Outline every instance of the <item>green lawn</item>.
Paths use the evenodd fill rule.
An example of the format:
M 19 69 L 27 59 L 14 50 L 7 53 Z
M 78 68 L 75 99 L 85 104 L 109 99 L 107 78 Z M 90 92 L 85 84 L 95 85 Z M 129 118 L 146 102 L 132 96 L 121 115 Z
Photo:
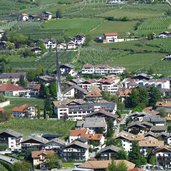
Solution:
M 42 99 L 38 99 L 26 98 L 14 98 L 16 97 L 12 98 L 14 97 L 9 98 L 7 97 L 8 100 L 10 100 L 10 105 L 5 107 L 5 110 L 10 112 L 12 108 L 18 106 L 28 103 L 29 104 L 38 105 L 40 108 L 41 109 L 45 108 L 44 107 L 44 101 Z
M 75 122 L 71 121 L 67 121 L 65 122 L 61 120 L 55 120 L 31 119 L 27 119 L 21 118 L 23 119 L 12 119 L 9 121 L 5 123 L 1 123 L 0 126 L 0 131 L 8 129 L 11 129 L 21 133 L 25 136 L 28 136 L 32 134 L 41 133 L 54 133 L 59 134 L 63 137 L 65 137 L 69 134 L 68 133 L 69 130 L 74 128 L 75 126 Z

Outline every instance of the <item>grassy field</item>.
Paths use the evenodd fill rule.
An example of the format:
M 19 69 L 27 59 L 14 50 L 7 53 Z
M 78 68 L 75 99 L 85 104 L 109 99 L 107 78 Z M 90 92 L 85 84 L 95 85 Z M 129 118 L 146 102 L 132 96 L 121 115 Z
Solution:
M 14 107 L 22 105 L 28 103 L 26 104 L 31 104 L 36 105 L 40 107 L 40 109 L 43 109 L 44 107 L 44 101 L 42 99 L 38 99 L 26 98 L 8 98 L 6 99 L 10 100 L 10 105 L 5 107 L 5 110 L 11 112 L 11 109 Z
M 63 137 L 65 137 L 69 134 L 68 133 L 69 130 L 74 128 L 75 124 L 75 122 L 71 121 L 67 121 L 65 122 L 61 120 L 47 120 L 39 119 L 41 120 L 35 119 L 33 120 L 29 119 L 25 119 L 21 118 L 23 119 L 12 119 L 9 121 L 5 123 L 1 123 L 0 126 L 0 131 L 6 130 L 7 129 L 11 129 L 21 133 L 25 136 L 28 136 L 32 134 L 41 133 L 54 133 L 59 134 Z
M 0 164 L 0 171 L 8 171 L 4 166 Z

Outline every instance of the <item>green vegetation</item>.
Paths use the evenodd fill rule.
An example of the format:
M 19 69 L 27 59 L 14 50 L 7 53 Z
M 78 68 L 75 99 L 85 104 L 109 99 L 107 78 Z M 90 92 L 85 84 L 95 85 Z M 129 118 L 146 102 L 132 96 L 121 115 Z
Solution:
M 68 130 L 72 129 L 75 125 L 75 122 L 71 121 L 53 120 L 45 120 L 41 119 L 33 120 L 27 119 L 21 118 L 23 119 L 12 119 L 4 124 L 0 124 L 0 130 L 3 131 L 1 130 L 11 129 L 17 131 L 21 133 L 25 136 L 26 136 L 30 135 L 34 133 L 55 133 L 59 134 L 63 137 L 64 137 L 68 135 Z
M 39 106 L 40 109 L 43 109 L 44 105 L 43 107 L 44 101 L 45 100 L 39 99 L 25 98 L 12 98 L 14 97 L 10 98 L 8 96 L 8 98 L 10 101 L 10 105 L 5 107 L 5 110 L 9 112 L 10 112 L 13 107 L 19 106 L 28 103 L 26 104 L 31 104 Z

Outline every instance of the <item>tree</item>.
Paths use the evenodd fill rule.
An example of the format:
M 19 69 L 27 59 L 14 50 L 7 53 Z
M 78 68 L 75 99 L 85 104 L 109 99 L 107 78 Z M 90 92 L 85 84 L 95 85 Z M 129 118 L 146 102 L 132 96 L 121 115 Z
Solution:
M 57 19 L 62 18 L 62 13 L 59 9 L 57 12 L 56 10 L 56 18 L 59 18 Z
M 40 90 L 39 93 L 39 97 L 42 98 L 47 98 L 45 97 L 49 96 L 50 93 L 49 90 L 48 86 L 44 85 L 46 84 L 41 84 Z
M 106 146 L 113 145 L 118 147 L 122 147 L 122 141 L 120 139 L 108 138 L 106 142 Z
M 132 148 L 128 155 L 128 160 L 136 164 L 137 167 L 139 167 L 144 164 L 146 163 L 146 161 L 145 157 L 141 155 L 140 150 L 140 149 L 137 142 L 135 141 L 133 142 L 132 143 Z
M 14 171 L 30 171 L 32 169 L 32 165 L 28 162 L 24 161 L 22 162 L 18 162 L 14 163 Z
M 120 162 L 120 163 L 116 165 L 116 164 L 112 159 L 112 163 L 110 164 L 109 165 L 107 169 L 107 171 L 127 171 L 128 169 L 125 163 L 124 162 Z
M 53 82 L 51 82 L 49 86 L 49 92 L 51 97 L 55 98 L 57 95 L 57 86 L 55 81 Z
M 26 83 L 24 75 L 21 75 L 18 82 L 19 85 L 25 87 L 27 86 L 27 81 Z
M 112 137 L 114 132 L 114 127 L 113 120 L 109 119 L 111 120 L 107 120 L 107 137 Z
M 147 35 L 148 40 L 153 40 L 154 39 L 154 35 L 155 34 L 151 33 Z
M 117 153 L 116 159 L 123 160 L 127 160 L 128 159 L 128 155 L 127 155 L 126 151 L 122 150 L 119 150 Z
M 153 106 L 154 107 L 157 101 L 161 100 L 162 93 L 161 95 L 161 92 L 158 90 L 159 89 L 153 86 L 151 87 L 150 87 L 148 91 L 149 93 L 149 106 Z
M 149 158 L 149 162 L 151 165 L 155 165 L 156 163 L 156 159 L 154 155 L 151 155 L 150 160 Z
M 63 168 L 62 167 L 62 161 L 60 160 L 59 159 L 56 155 L 50 154 L 52 155 L 48 155 L 46 161 L 47 159 L 47 163 L 48 169 L 58 168 L 57 169 Z

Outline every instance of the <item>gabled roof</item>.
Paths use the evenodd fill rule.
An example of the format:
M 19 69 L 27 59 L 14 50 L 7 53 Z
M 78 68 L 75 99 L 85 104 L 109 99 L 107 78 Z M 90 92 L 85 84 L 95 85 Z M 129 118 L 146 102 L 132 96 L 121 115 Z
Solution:
M 136 127 L 138 127 L 136 126 L 143 128 L 147 128 L 142 124 L 143 123 L 138 121 L 136 122 L 131 123 L 128 127 L 127 125 L 127 128 Z
M 22 76 L 25 76 L 27 74 L 23 73 L 1 73 L 0 75 L 0 79 L 6 79 L 19 78 Z
M 149 137 L 151 136 L 147 137 L 146 137 L 142 140 L 138 142 L 139 146 L 142 147 L 159 147 L 164 146 L 164 141 L 160 141 L 157 139 L 153 137 Z
M 103 115 L 101 116 L 108 117 L 115 118 L 115 115 L 109 112 L 107 112 L 103 110 L 99 110 L 99 111 L 94 112 L 86 115 L 86 117 L 90 117 L 95 116 L 98 114 Z
M 109 145 L 111 146 L 107 146 L 101 149 L 98 153 L 102 153 L 109 150 L 115 152 L 117 152 L 121 150 L 122 149 L 113 145 Z
M 104 33 L 105 36 L 117 36 L 119 34 L 115 32 L 111 32 L 109 33 Z
M 136 167 L 134 168 L 127 171 L 144 171 L 144 170 Z
M 0 132 L 0 134 L 5 133 L 17 138 L 20 137 L 24 136 L 20 133 L 10 129 L 8 129 L 5 131 Z
M 69 148 L 69 147 L 74 145 L 87 149 L 90 147 L 88 145 L 79 141 L 73 141 L 73 142 L 65 146 L 65 148 Z
M 113 160 L 99 160 L 97 161 L 88 161 L 79 165 L 79 168 L 96 169 L 106 169 L 108 166 L 112 161 Z M 114 160 L 114 161 L 116 164 L 117 165 L 122 162 L 124 162 L 126 165 L 128 169 L 133 169 L 135 166 L 135 164 L 126 160 Z
M 46 143 L 47 144 L 53 142 L 63 145 L 67 144 L 66 143 L 66 142 L 58 138 L 55 138 Z
M 12 108 L 12 112 L 24 112 L 28 107 L 33 106 L 35 105 L 27 104 L 23 104 L 23 105 L 16 107 Z
M 171 152 L 171 147 L 167 146 L 163 146 L 163 147 L 156 148 L 154 151 L 154 153 L 166 151 L 169 152 Z
M 75 84 L 73 84 L 62 92 L 64 93 L 64 94 L 73 89 L 75 89 L 85 94 L 87 94 L 87 90 L 86 90 Z
M 18 91 L 25 90 L 23 87 L 11 84 L 1 84 L 0 86 L 0 90 L 1 92 L 8 91 Z
M 30 136 L 30 137 L 22 141 L 22 143 L 26 143 L 31 140 L 33 140 L 37 142 L 42 144 L 46 144 L 48 141 L 48 140 L 40 136 L 33 135 L 35 136 Z
M 151 126 L 151 131 L 166 131 L 167 130 L 167 126 L 153 126 L 152 128 Z
M 53 155 L 56 153 L 52 150 L 41 150 L 39 151 L 32 151 L 32 158 L 35 159 L 40 157 L 40 155 L 45 155 L 46 156 L 50 154 Z
M 164 102 L 160 101 L 162 102 L 157 102 L 156 105 L 157 107 L 161 107 L 159 106 L 164 107 L 171 107 L 171 101 Z
M 87 93 L 86 97 L 102 97 L 101 90 L 96 86 L 95 86 Z

